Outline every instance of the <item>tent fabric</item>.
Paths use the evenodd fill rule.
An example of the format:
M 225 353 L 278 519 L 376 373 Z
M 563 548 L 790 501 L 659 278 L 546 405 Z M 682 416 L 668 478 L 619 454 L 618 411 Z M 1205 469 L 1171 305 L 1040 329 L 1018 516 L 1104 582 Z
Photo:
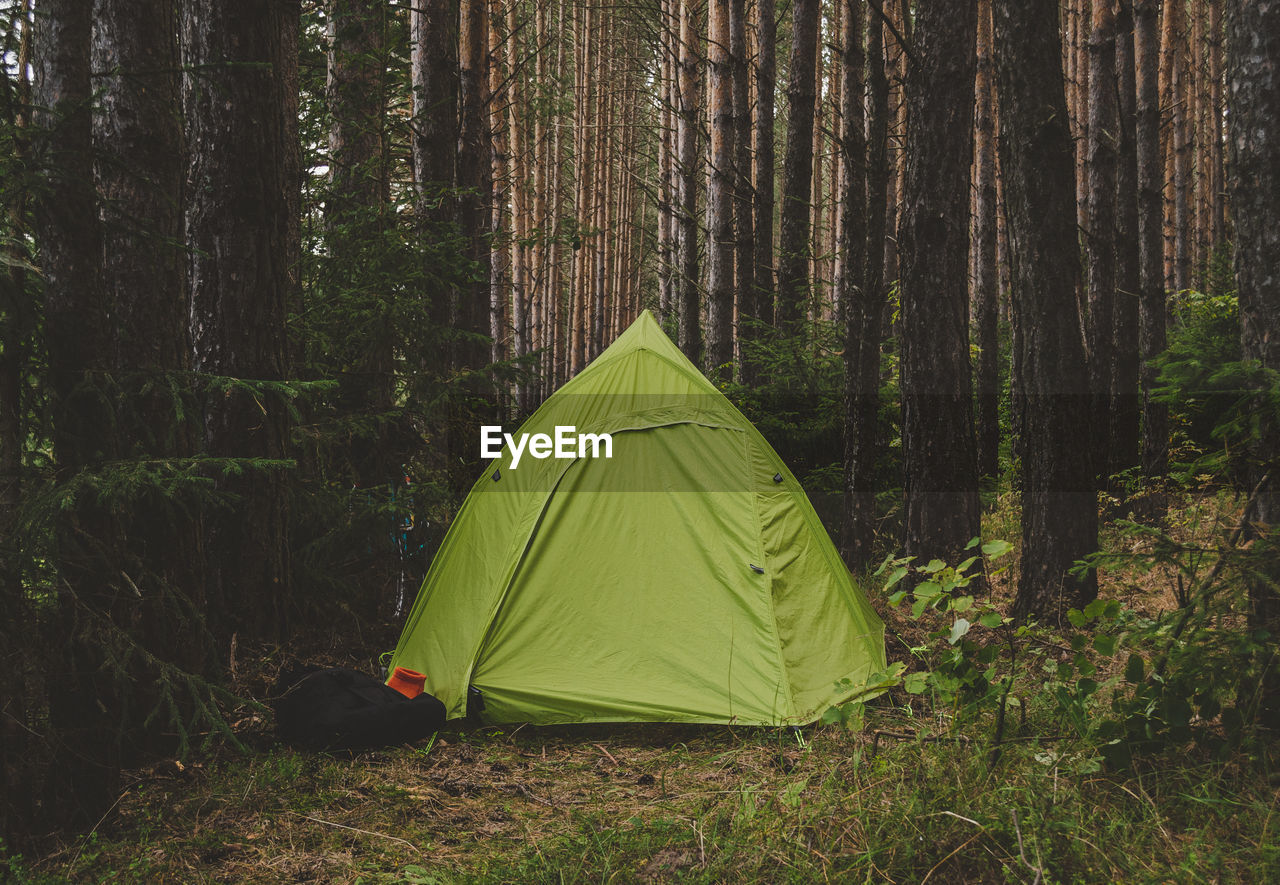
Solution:
M 484 720 L 538 724 L 635 721 L 747 724 L 805 724 L 848 697 L 885 663 L 883 624 L 853 580 L 798 482 L 754 426 L 688 361 L 646 310 L 609 348 L 545 402 L 519 432 L 554 434 L 557 424 L 584 433 L 612 433 L 612 457 L 533 458 L 527 450 L 514 469 L 507 446 L 470 491 L 430 568 L 390 663 L 427 674 L 425 690 L 444 701 L 450 719 L 466 715 L 469 687 L 481 692 Z

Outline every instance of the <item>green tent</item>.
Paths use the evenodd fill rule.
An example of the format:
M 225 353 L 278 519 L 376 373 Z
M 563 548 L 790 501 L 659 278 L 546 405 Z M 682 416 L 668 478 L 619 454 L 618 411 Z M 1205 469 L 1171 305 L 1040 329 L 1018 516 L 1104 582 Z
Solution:
M 802 489 L 757 429 L 678 351 L 647 310 L 598 358 L 545 402 L 520 431 L 554 436 L 556 426 L 612 436 L 611 458 L 586 446 L 569 458 L 533 457 L 529 446 L 517 460 L 506 445 L 468 495 L 427 574 L 391 662 L 426 674 L 425 689 L 443 701 L 451 718 L 466 715 L 470 687 L 479 692 L 485 721 L 549 723 L 616 721 L 765 724 L 806 724 L 849 696 L 885 663 L 882 623 L 845 567 Z

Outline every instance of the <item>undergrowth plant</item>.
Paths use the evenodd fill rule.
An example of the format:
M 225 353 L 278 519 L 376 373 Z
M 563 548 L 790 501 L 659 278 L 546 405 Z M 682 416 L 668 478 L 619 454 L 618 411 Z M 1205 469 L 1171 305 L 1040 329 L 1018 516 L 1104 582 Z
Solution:
M 928 739 L 981 735 L 995 764 L 1010 739 L 1052 745 L 1043 758 L 1082 774 L 1098 770 L 1103 763 L 1117 769 L 1130 768 L 1137 758 L 1193 745 L 1219 759 L 1266 735 L 1262 686 L 1275 677 L 1277 663 L 1272 636 L 1244 618 L 1240 575 L 1257 555 L 1234 547 L 1234 538 L 1222 550 L 1206 551 L 1179 544 L 1149 527 L 1141 527 L 1142 536 L 1155 540 L 1140 553 L 1097 555 L 1081 568 L 1124 560 L 1170 566 L 1188 587 L 1182 607 L 1158 618 L 1145 617 L 1114 599 L 1100 599 L 1068 612 L 1069 628 L 1059 631 L 1009 619 L 998 606 L 975 592 L 984 573 L 999 574 L 998 561 L 1013 549 L 1009 542 L 972 540 L 967 549 L 975 552 L 954 566 L 935 559 L 922 566 L 905 557 L 887 557 L 875 573 L 891 607 L 907 606 L 909 618 L 925 629 L 923 640 L 907 648 L 911 661 L 898 661 L 856 686 L 846 679 L 838 686 L 853 699 L 826 711 L 821 721 L 861 730 L 875 698 L 887 695 L 913 714 L 919 736 Z M 928 717 L 915 712 L 917 705 L 929 709 Z M 1205 570 L 1206 555 L 1212 553 L 1213 566 Z

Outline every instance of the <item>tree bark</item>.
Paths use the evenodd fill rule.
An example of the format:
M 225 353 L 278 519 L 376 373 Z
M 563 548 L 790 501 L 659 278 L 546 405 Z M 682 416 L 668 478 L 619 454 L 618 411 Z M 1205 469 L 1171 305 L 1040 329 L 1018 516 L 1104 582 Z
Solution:
M 775 149 L 776 31 L 775 0 L 756 0 L 757 31 L 756 88 L 757 107 L 754 131 L 755 183 L 753 212 L 756 267 L 754 273 L 755 293 L 752 317 L 764 322 L 772 323 L 776 284 L 774 271 Z M 744 360 L 744 381 L 750 381 L 754 369 L 748 360 Z
M 99 105 L 94 116 L 95 173 L 101 199 L 102 237 L 101 281 L 112 324 L 115 352 L 113 361 L 121 394 L 117 423 L 122 455 L 165 461 L 193 456 L 198 429 L 192 424 L 189 379 L 191 357 L 182 226 L 182 187 L 185 170 L 180 98 L 181 75 L 174 0 L 97 0 L 94 8 L 93 67 L 99 74 Z M 208 672 L 211 656 L 203 631 L 184 628 L 187 604 L 203 611 L 205 600 L 199 572 L 200 529 L 190 515 L 195 503 L 180 493 L 176 503 L 157 493 L 121 520 L 122 557 L 115 567 L 128 574 L 141 593 L 113 614 L 157 656 L 198 674 Z M 160 703 L 144 686 L 155 674 L 139 675 L 143 712 Z
M 775 310 L 775 324 L 785 335 L 799 333 L 810 286 L 810 222 L 813 168 L 813 140 L 816 94 L 816 61 L 819 15 L 819 0 L 795 0 L 793 4 L 792 41 L 788 87 L 787 141 L 783 169 L 783 188 L 780 227 L 778 289 Z
M 1019 342 L 1020 388 L 1027 401 L 1022 413 L 1022 564 L 1014 610 L 1017 618 L 1062 621 L 1068 607 L 1080 605 L 1097 595 L 1093 573 L 1080 582 L 1068 573 L 1076 561 L 1096 549 L 1097 517 L 1091 453 L 1077 442 L 1092 424 L 1084 343 L 1079 336 L 1075 294 L 1079 271 L 1074 222 L 1073 148 L 1068 124 L 1054 0 L 994 0 L 994 15 L 1000 118 L 999 150 L 1005 190 L 1016 314 L 1022 329 Z
M 1136 138 L 1136 81 L 1133 0 L 1120 0 L 1116 28 L 1116 75 L 1118 87 L 1118 118 L 1119 150 L 1116 185 L 1116 299 L 1114 312 L 1110 472 L 1117 473 L 1138 465 L 1140 428 L 1138 318 L 1141 283 L 1139 254 L 1138 173 Z
M 1234 274 L 1239 296 L 1242 356 L 1273 372 L 1280 371 L 1280 228 L 1274 223 L 1276 206 L 1280 204 L 1280 0 L 1231 0 L 1226 7 L 1227 93 L 1231 97 L 1228 132 L 1232 174 L 1229 201 L 1235 232 Z M 1265 543 L 1274 555 L 1275 532 L 1280 520 L 1280 426 L 1271 405 L 1258 408 L 1258 430 L 1250 456 L 1248 486 L 1259 487 L 1249 533 L 1258 539 L 1252 555 L 1261 557 L 1258 547 Z M 1280 620 L 1280 571 L 1273 556 L 1248 582 L 1254 624 L 1270 631 L 1273 650 Z M 1274 677 L 1264 689 L 1266 703 L 1274 714 L 1278 691 Z
M 47 180 L 34 204 L 35 230 L 45 294 L 44 331 L 48 355 L 53 452 L 59 478 L 65 479 L 115 456 L 114 425 L 103 386 L 111 361 L 99 267 L 101 243 L 91 146 L 91 107 L 93 96 L 90 74 L 92 4 L 76 0 L 42 0 L 35 22 L 34 77 L 34 121 L 40 136 L 35 151 Z M 66 751 L 59 753 L 51 793 L 72 821 L 87 824 L 108 807 L 115 794 L 121 762 L 118 739 L 117 685 L 104 670 L 102 645 L 93 634 L 93 616 L 109 612 L 115 595 L 100 559 L 114 548 L 115 540 L 101 508 L 89 505 L 82 499 L 59 514 L 54 531 L 60 577 L 66 589 L 58 593 L 56 625 L 49 639 L 61 649 L 59 690 L 49 694 L 50 727 Z
M 1087 213 L 1089 369 L 1095 412 L 1092 439 L 1096 474 L 1101 478 L 1107 475 L 1111 446 L 1109 435 L 1111 407 L 1114 307 L 1116 294 L 1115 233 L 1118 117 L 1115 65 L 1115 0 L 1093 0 L 1089 47 L 1088 202 Z
M 734 294 L 734 256 L 736 243 L 733 224 L 734 152 L 733 60 L 730 50 L 730 0 L 709 0 L 708 25 L 708 50 L 710 138 L 710 165 L 706 203 L 707 225 L 707 318 L 705 368 L 707 375 L 714 381 L 724 376 L 727 368 L 731 375 L 733 350 L 732 317 Z
M 1139 257 L 1141 288 L 1139 300 L 1139 341 L 1142 412 L 1142 468 L 1148 477 L 1163 476 L 1167 469 L 1167 408 L 1152 397 L 1158 374 L 1151 362 L 1166 346 L 1166 315 L 1163 252 L 1163 155 L 1160 137 L 1160 95 L 1158 79 L 1160 48 L 1157 26 L 1157 0 L 1135 0 L 1135 63 L 1137 83 L 1137 109 L 1135 143 L 1137 156 Z
M 700 11 L 695 0 L 680 0 L 679 118 L 677 139 L 680 204 L 678 212 L 678 266 L 679 270 L 677 303 L 678 325 L 678 344 L 684 355 L 697 364 L 701 358 L 702 340 L 698 285 L 697 202 L 699 106 L 699 59 L 696 42 L 698 31 L 695 20 Z
M 866 57 L 861 5 L 855 0 L 843 0 L 840 42 L 840 130 L 839 235 L 837 252 L 842 256 L 836 294 L 839 324 L 844 340 L 844 536 L 843 551 L 847 562 L 858 563 L 868 558 L 873 537 L 874 491 L 869 482 L 874 465 L 867 463 L 858 435 L 859 423 L 870 420 L 874 427 L 878 400 L 878 384 L 866 389 L 863 351 L 879 350 L 879 328 L 870 326 L 871 303 L 876 296 L 865 289 L 868 240 L 867 140 L 864 98 Z
M 458 137 L 459 65 L 458 54 L 458 0 L 421 0 L 410 7 L 411 70 L 413 99 L 411 140 L 418 215 L 424 226 L 423 236 L 435 238 L 444 235 L 453 219 L 454 199 L 450 191 L 454 187 Z M 437 286 L 430 294 L 432 319 L 441 328 L 449 326 L 456 317 L 458 292 L 450 286 Z M 434 277 L 434 268 L 427 268 L 427 280 Z
M 461 332 L 470 333 L 468 342 L 458 349 L 459 368 L 479 368 L 488 361 L 489 349 L 483 342 L 491 334 L 490 283 L 490 252 L 493 236 L 490 206 L 492 191 L 491 158 L 491 135 L 488 119 L 489 91 L 488 77 L 489 59 L 488 47 L 489 11 L 487 0 L 462 0 L 459 22 L 459 87 L 460 119 L 456 173 L 459 192 L 458 219 L 468 258 L 476 270 L 470 284 L 460 295 L 455 325 Z
M 976 57 L 977 0 L 934 0 L 918 8 L 912 62 L 907 82 L 908 118 L 906 188 L 900 238 L 902 309 L 902 382 L 907 552 L 923 563 L 934 557 L 953 560 L 980 531 L 977 456 L 974 434 L 968 328 L 968 259 L 969 173 L 971 165 Z
M 846 509 L 844 551 L 848 563 L 856 569 L 870 565 L 874 552 L 877 476 L 875 472 L 882 442 L 879 438 L 880 412 L 881 353 L 886 299 L 884 272 L 887 191 L 890 178 L 888 156 L 889 88 L 884 47 L 884 27 L 881 18 L 872 12 L 867 29 L 868 116 L 866 130 L 866 232 L 860 302 L 858 312 L 860 342 L 853 403 L 856 413 L 847 422 L 845 466 Z
M 329 142 L 329 187 L 324 208 L 329 277 L 359 320 L 347 332 L 347 353 L 335 354 L 342 366 L 339 394 L 340 409 L 351 416 L 379 416 L 392 408 L 394 396 L 394 344 L 389 316 L 391 304 L 385 295 L 385 281 L 369 249 L 387 225 L 388 174 L 385 145 L 386 79 L 386 9 L 379 0 L 331 0 L 327 24 L 328 56 L 327 96 L 330 115 Z M 390 482 L 399 470 L 399 459 L 389 452 L 377 434 L 355 438 L 340 454 L 351 480 L 368 489 Z
M 735 326 L 735 344 L 740 344 L 745 323 L 758 317 L 756 279 L 756 245 L 753 227 L 752 146 L 752 121 L 749 65 L 746 35 L 746 0 L 732 0 L 730 12 L 730 49 L 733 65 L 733 101 L 735 154 L 733 183 L 734 193 L 734 222 L 736 243 L 734 289 L 737 299 L 737 322 Z M 739 378 L 743 378 L 743 359 L 738 355 Z
M 999 318 L 998 312 L 997 221 L 995 109 L 996 102 L 992 50 L 991 0 L 980 0 L 978 7 L 977 39 L 975 160 L 976 182 L 976 208 L 972 249 L 974 253 L 974 296 L 977 345 L 979 350 L 977 376 L 977 407 L 978 465 L 981 476 L 994 477 L 999 473 L 1000 421 L 999 411 L 1000 391 Z
M 279 466 L 262 465 L 262 458 L 278 464 L 290 450 L 285 408 L 276 394 L 213 379 L 243 379 L 254 385 L 288 378 L 284 325 L 288 285 L 287 242 L 289 229 L 286 160 L 282 51 L 287 17 L 299 13 L 293 4 L 263 4 L 246 0 L 190 0 L 183 12 L 185 84 L 186 135 L 190 153 L 186 182 L 186 238 L 190 248 L 188 270 L 195 369 L 214 383 L 203 415 L 205 450 L 215 458 L 237 458 L 247 471 L 221 477 L 219 487 L 239 500 L 233 512 L 211 512 L 206 523 L 206 571 L 210 612 L 219 613 L 217 636 L 226 643 L 237 633 L 243 638 L 279 639 L 287 629 L 291 590 L 286 489 Z

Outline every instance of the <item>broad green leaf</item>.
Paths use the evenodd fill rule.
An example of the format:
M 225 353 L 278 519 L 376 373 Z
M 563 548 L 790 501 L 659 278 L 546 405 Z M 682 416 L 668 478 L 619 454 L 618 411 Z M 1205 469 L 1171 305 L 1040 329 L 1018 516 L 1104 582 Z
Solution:
M 964 573 L 978 560 L 978 556 L 973 556 L 966 559 L 956 566 L 956 573 Z
M 889 596 L 888 601 L 890 605 L 896 607 L 907 594 L 907 590 L 898 590 Z
M 1125 671 L 1125 681 L 1131 684 L 1137 684 L 1142 682 L 1144 677 L 1144 659 L 1136 653 L 1131 653 L 1128 659 Z
M 926 581 L 918 585 L 915 591 L 916 598 L 931 599 L 939 595 L 942 591 L 941 585 L 934 581 Z
M 884 586 L 886 590 L 890 589 L 907 575 L 908 569 L 904 566 L 900 566 L 894 570 L 886 581 Z
M 987 543 L 982 546 L 982 553 L 992 560 L 998 559 L 1006 555 L 1014 549 L 1010 542 L 1002 540 L 994 540 Z
M 982 626 L 992 628 L 1000 626 L 1003 622 L 1003 618 L 998 611 L 987 611 L 980 616 L 979 622 Z
M 952 599 L 950 606 L 951 610 L 958 613 L 967 611 L 973 606 L 975 599 L 971 596 L 959 596 Z
M 945 568 L 946 564 L 940 559 L 934 558 L 920 570 L 927 574 L 935 574 Z
M 1098 618 L 1103 613 L 1106 603 L 1100 599 L 1094 599 L 1086 605 L 1083 611 L 1084 616 L 1091 620 Z
M 1094 638 L 1093 646 L 1099 653 L 1105 656 L 1110 657 L 1114 655 L 1116 649 L 1117 641 L 1115 637 L 1106 635 L 1099 635 Z
M 1081 628 L 1087 623 L 1087 619 L 1083 612 L 1073 608 L 1068 610 L 1067 616 L 1071 624 L 1077 628 Z
M 928 677 L 928 673 L 918 672 L 908 673 L 903 682 L 903 686 L 908 693 L 913 694 L 919 694 L 923 693 L 927 685 Z
M 967 550 L 972 549 L 980 544 L 980 537 L 975 536 L 967 543 L 964 549 Z

